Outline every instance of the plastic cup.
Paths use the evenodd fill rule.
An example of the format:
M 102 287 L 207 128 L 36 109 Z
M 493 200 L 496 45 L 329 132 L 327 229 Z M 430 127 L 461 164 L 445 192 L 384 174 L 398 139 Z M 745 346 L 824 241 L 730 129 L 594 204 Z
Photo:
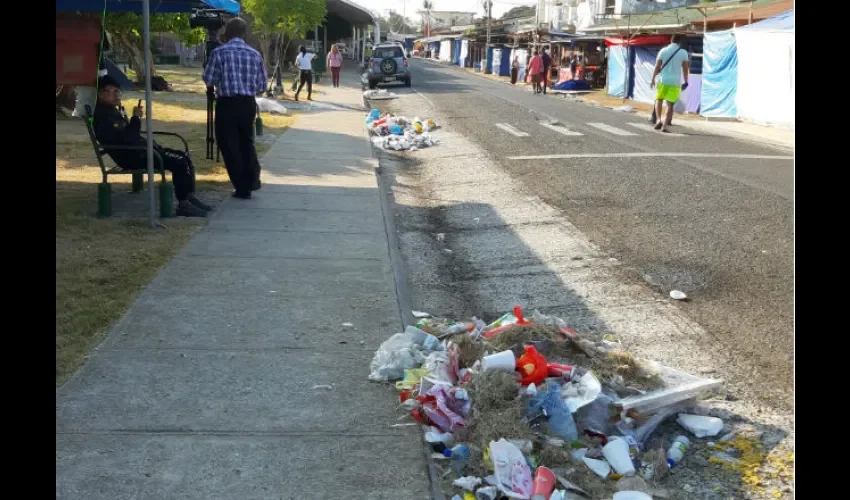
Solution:
M 515 371 L 516 367 L 516 359 L 514 354 L 511 350 L 507 350 L 492 355 L 483 357 L 482 360 L 482 370 L 485 371 L 494 370 Z
M 531 500 L 548 500 L 555 486 L 555 475 L 551 470 L 543 466 L 537 468 L 535 479 L 533 483 L 532 495 Z
M 626 476 L 635 474 L 635 469 L 629 454 L 629 443 L 624 439 L 617 439 L 615 440 L 609 440 L 607 444 L 602 448 L 602 453 L 604 457 L 617 473 Z

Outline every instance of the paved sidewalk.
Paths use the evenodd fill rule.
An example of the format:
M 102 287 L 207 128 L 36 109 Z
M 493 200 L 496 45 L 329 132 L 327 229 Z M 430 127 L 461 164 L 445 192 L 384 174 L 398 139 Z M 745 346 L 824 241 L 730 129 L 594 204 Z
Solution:
M 344 72 L 342 89 L 327 88 L 312 111 L 299 116 L 294 127 L 280 138 L 263 158 L 263 188 L 249 201 L 228 199 L 208 224 L 150 284 L 81 370 L 56 392 L 56 499 L 118 500 L 389 499 L 425 499 L 429 497 L 425 456 L 418 427 L 391 427 L 399 418 L 394 387 L 367 382 L 369 362 L 377 345 L 402 327 L 382 210 L 368 142 L 363 131 L 362 96 L 355 71 Z

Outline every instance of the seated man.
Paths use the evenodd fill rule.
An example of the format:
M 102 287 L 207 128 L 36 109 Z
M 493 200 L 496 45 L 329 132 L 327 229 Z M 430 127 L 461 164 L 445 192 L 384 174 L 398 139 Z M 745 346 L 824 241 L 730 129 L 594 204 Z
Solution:
M 132 118 L 128 120 L 121 107 L 120 89 L 116 83 L 107 77 L 102 77 L 98 84 L 97 103 L 94 110 L 93 127 L 97 140 L 119 167 L 125 170 L 146 170 L 147 160 L 146 151 L 110 149 L 109 145 L 120 146 L 146 146 L 146 139 L 140 134 L 142 110 L 139 106 L 133 109 Z M 205 217 L 211 207 L 203 203 L 194 196 L 194 187 L 195 179 L 194 168 L 187 152 L 165 148 L 155 144 L 154 148 L 161 154 L 165 169 L 172 172 L 175 195 L 178 201 L 177 215 L 189 217 Z

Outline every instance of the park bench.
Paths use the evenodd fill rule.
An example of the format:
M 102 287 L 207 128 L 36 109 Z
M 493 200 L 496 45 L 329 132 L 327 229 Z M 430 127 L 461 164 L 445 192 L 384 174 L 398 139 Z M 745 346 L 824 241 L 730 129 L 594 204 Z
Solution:
M 108 175 L 132 175 L 132 193 L 138 193 L 143 190 L 145 169 L 126 170 L 118 166 L 107 168 L 103 159 L 108 154 L 104 145 L 100 144 L 95 135 L 93 127 L 93 113 L 90 105 L 85 105 L 86 114 L 84 119 L 88 132 L 102 175 L 102 182 L 98 187 L 98 217 L 108 217 L 112 215 L 111 186 L 108 181 Z M 154 149 L 154 170 L 162 176 L 159 193 L 160 217 L 164 218 L 173 216 L 173 185 L 167 181 L 165 170 L 162 168 L 163 160 L 159 152 Z M 154 135 L 176 137 L 183 143 L 184 151 L 188 153 L 188 143 L 180 134 L 169 132 L 153 132 Z M 145 151 L 147 146 L 108 146 L 113 150 L 134 150 Z M 145 135 L 146 131 L 141 131 L 141 136 Z

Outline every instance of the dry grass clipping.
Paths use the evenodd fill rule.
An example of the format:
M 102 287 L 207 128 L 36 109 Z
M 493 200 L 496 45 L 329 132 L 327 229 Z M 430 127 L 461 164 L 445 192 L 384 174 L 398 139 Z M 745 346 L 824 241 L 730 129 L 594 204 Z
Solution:
M 492 350 L 501 351 L 510 349 L 519 357 L 524 352 L 523 345 L 534 341 L 549 340 L 552 344 L 551 352 L 545 356 L 553 360 L 562 361 L 592 370 L 601 381 L 610 383 L 622 376 L 623 384 L 612 384 L 617 386 L 621 385 L 632 386 L 642 390 L 653 390 L 664 386 L 659 374 L 625 350 L 617 349 L 605 352 L 594 347 L 595 342 L 591 337 L 579 335 L 576 342 L 566 340 L 557 327 L 541 325 L 523 325 L 510 328 L 485 342 Z
M 476 340 L 471 337 L 466 333 L 462 333 L 453 337 L 452 341 L 457 345 L 459 353 L 459 363 L 461 368 L 467 368 L 472 367 L 475 362 L 483 357 L 485 351 L 485 347 L 483 343 Z

